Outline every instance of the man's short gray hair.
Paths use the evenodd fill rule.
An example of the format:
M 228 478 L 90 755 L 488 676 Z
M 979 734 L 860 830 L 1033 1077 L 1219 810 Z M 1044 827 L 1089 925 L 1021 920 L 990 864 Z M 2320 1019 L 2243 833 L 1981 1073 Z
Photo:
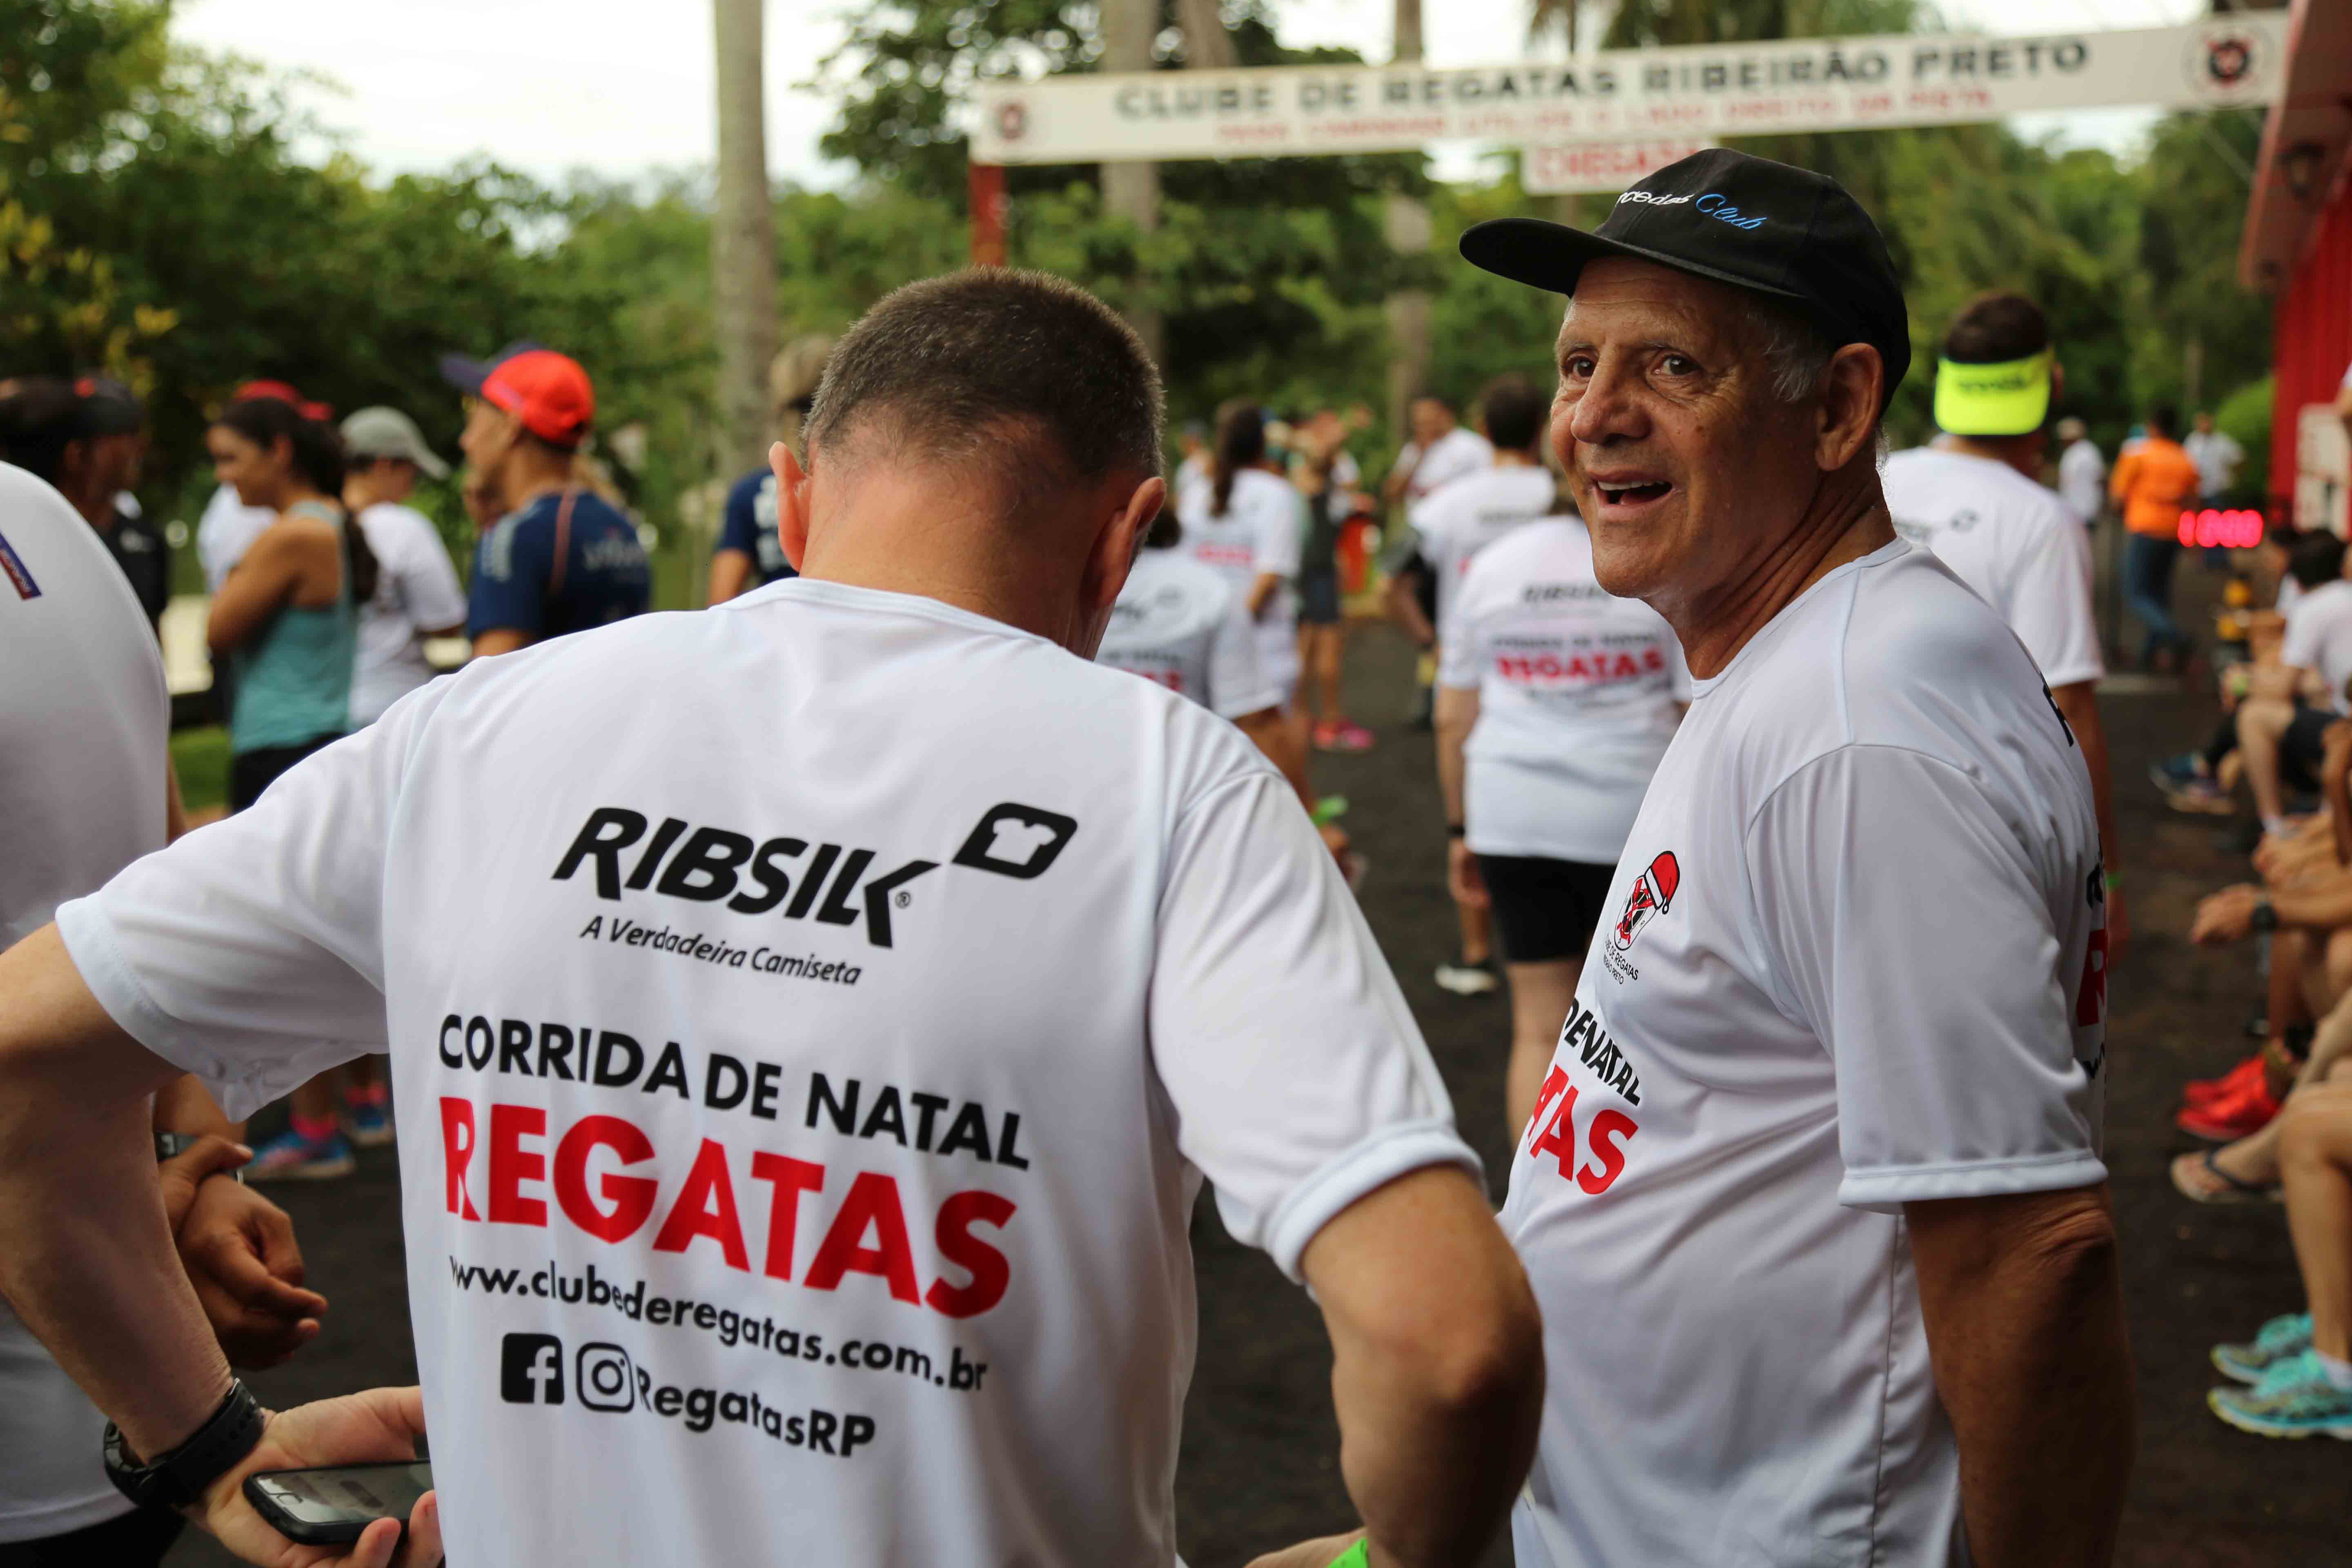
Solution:
M 1768 367 L 1774 395 L 1785 403 L 1799 403 L 1818 392 L 1837 348 L 1817 326 L 1797 312 L 1774 303 L 1759 303 L 1756 313 L 1761 352 Z

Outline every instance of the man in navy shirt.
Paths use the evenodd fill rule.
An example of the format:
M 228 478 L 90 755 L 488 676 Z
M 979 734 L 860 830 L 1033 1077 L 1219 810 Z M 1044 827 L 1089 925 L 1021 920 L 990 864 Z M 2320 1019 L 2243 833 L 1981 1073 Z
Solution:
M 593 385 L 576 361 L 544 348 L 526 345 L 487 365 L 454 357 L 443 360 L 444 375 L 473 395 L 460 445 L 468 462 L 467 498 L 488 522 L 478 545 L 469 591 L 468 631 L 476 657 L 488 657 L 643 613 L 649 607 L 652 574 L 632 521 L 573 477 L 574 458 L 593 417 Z
M 764 464 L 730 486 L 726 500 L 720 533 L 711 560 L 707 603 L 715 605 L 766 584 L 798 574 L 784 554 L 777 531 L 775 478 Z M 775 356 L 769 373 L 773 438 L 799 449 L 799 432 L 835 342 L 829 335 L 813 334 L 795 339 Z

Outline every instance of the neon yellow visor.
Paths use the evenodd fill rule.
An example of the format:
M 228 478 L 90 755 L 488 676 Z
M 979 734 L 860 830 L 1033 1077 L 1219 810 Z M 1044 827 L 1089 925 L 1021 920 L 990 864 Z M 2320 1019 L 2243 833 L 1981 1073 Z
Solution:
M 2038 430 L 2047 417 L 2051 395 L 2053 351 L 2047 348 L 2026 359 L 1992 363 L 1959 363 L 1946 358 L 1938 361 L 1933 414 L 1937 426 L 1947 433 L 1966 437 L 2012 437 Z

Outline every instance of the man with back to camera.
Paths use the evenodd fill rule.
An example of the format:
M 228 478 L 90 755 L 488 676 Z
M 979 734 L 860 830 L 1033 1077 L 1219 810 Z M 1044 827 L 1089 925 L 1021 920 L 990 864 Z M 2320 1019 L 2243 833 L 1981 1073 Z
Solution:
M 574 459 L 592 426 L 595 401 L 591 379 L 576 362 L 553 351 L 523 343 L 488 363 L 446 355 L 440 365 L 445 378 L 469 394 L 469 412 L 459 443 L 467 462 L 467 500 L 483 527 L 469 585 L 467 628 L 476 658 L 495 656 L 542 640 L 643 614 L 650 606 L 652 574 L 634 525 L 624 513 L 575 479 Z
M 1832 180 L 1730 151 L 1706 151 L 1641 181 L 1591 235 L 1527 218 L 1480 224 L 1460 244 L 1475 265 L 1568 296 L 1551 439 L 1590 531 L 1600 586 L 1646 602 L 1674 626 L 1694 677 L 1695 700 L 1635 818 L 1551 1069 L 1517 1155 L 1504 1219 L 1537 1287 L 1552 1373 L 1538 1464 L 1514 1522 L 1521 1567 L 1641 1563 L 2079 1565 L 2108 1561 L 2133 1449 L 2133 1393 L 2100 1142 L 2105 1005 L 2104 891 L 2092 792 L 2079 748 L 2013 634 L 1936 559 L 1896 538 L 1880 492 L 1874 450 L 1886 401 L 1910 359 L 1903 294 L 1875 226 Z
M 169 759 L 170 699 L 153 632 L 99 539 L 53 483 L 68 451 L 87 438 L 89 393 L 58 378 L 24 378 L 0 391 L 0 941 L 12 942 L 47 925 L 58 903 L 94 886 L 185 829 Z M 213 1335 L 237 1364 L 259 1367 L 283 1360 L 317 1333 L 324 1300 L 303 1289 L 300 1254 L 286 1215 L 228 1174 L 250 1152 L 194 1078 L 177 1077 L 125 1120 L 128 1133 L 152 1130 L 163 1220 Z M 100 1457 L 105 1418 L 4 1301 L 0 1301 L 0 1562 L 16 1568 L 145 1568 L 160 1561 L 184 1524 L 168 1508 L 139 1506 L 110 1485 Z
M 2069 416 L 2059 421 L 2054 431 L 2063 449 L 2058 467 L 2058 491 L 2076 522 L 2087 530 L 2095 526 L 2105 507 L 2106 466 L 2098 446 L 2090 439 L 2085 423 L 2078 417 Z
M 1499 539 L 1553 512 L 1556 485 L 1537 450 L 1546 424 L 1547 400 L 1521 376 L 1506 375 L 1488 384 L 1479 405 L 1490 445 L 1488 465 L 1470 469 L 1425 494 L 1412 510 L 1420 573 L 1433 585 L 1434 612 L 1426 616 L 1402 574 L 1391 604 L 1417 643 L 1440 658 L 1464 577 L 1476 554 Z M 1452 887 L 1461 942 L 1458 962 L 1439 964 L 1433 979 L 1444 990 L 1464 996 L 1490 993 L 1500 984 L 1493 955 L 1491 914 L 1486 903 L 1465 900 Z M 1449 834 L 1460 818 L 1448 817 Z
M 1540 1403 L 1539 1324 L 1402 995 L 1292 792 L 1236 731 L 1174 694 L 1090 661 L 1143 528 L 1160 508 L 1159 379 L 1130 329 L 1083 291 L 1036 275 L 992 269 L 910 285 L 878 304 L 838 345 L 808 426 L 809 471 L 777 447 L 781 531 L 803 575 L 700 615 L 647 616 L 439 680 L 287 775 L 260 805 L 137 866 L 0 961 L 0 1283 L 144 1458 L 245 1408 L 131 1216 L 154 1206 L 127 1110 L 183 1057 L 239 1108 L 326 1064 L 389 1043 L 401 1115 L 429 1132 L 404 1142 L 404 1230 L 423 1392 L 380 1390 L 277 1415 L 251 1450 L 214 1449 L 200 1521 L 250 1556 L 277 1548 L 236 1489 L 253 1468 L 406 1456 L 429 1408 L 444 1509 L 418 1505 L 413 1558 L 556 1563 L 1173 1563 L 1170 1500 L 1194 1331 L 1187 1226 L 1201 1180 L 1214 1182 L 1228 1228 L 1312 1286 L 1332 1337 L 1343 1470 L 1381 1565 L 1475 1562 L 1524 1474 Z M 353 1552 L 369 1568 L 392 1559 L 388 1521 Z M 1283 1563 L 1330 1563 L 1336 1537 L 1286 1551 Z
M 1941 436 L 1932 446 L 1894 454 L 1882 470 L 1883 491 L 1896 529 L 1908 542 L 1929 549 L 2005 621 L 2032 656 L 2080 748 L 2092 781 L 2107 879 L 2106 929 L 2112 957 L 2127 939 L 2128 927 L 2117 874 L 2108 750 L 2095 689 L 2105 671 L 2093 604 L 2093 568 L 2089 541 L 2061 500 L 2039 482 L 2045 446 L 2043 426 L 2064 382 L 2042 310 L 2020 294 L 1995 292 L 1978 297 L 1956 316 L 1945 338 L 1936 379 L 1934 412 Z

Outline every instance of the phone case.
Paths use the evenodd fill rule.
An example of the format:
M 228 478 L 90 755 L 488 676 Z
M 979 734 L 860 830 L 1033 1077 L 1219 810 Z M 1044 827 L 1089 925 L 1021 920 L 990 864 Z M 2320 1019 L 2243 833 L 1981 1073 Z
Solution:
M 294 1518 L 279 1509 L 274 1498 L 257 1483 L 267 1472 L 257 1472 L 245 1479 L 242 1489 L 247 1500 L 271 1527 L 291 1541 L 307 1545 L 348 1544 L 357 1541 L 373 1521 L 365 1520 L 336 1522 L 314 1523 Z M 399 1521 L 404 1542 L 405 1520 Z

